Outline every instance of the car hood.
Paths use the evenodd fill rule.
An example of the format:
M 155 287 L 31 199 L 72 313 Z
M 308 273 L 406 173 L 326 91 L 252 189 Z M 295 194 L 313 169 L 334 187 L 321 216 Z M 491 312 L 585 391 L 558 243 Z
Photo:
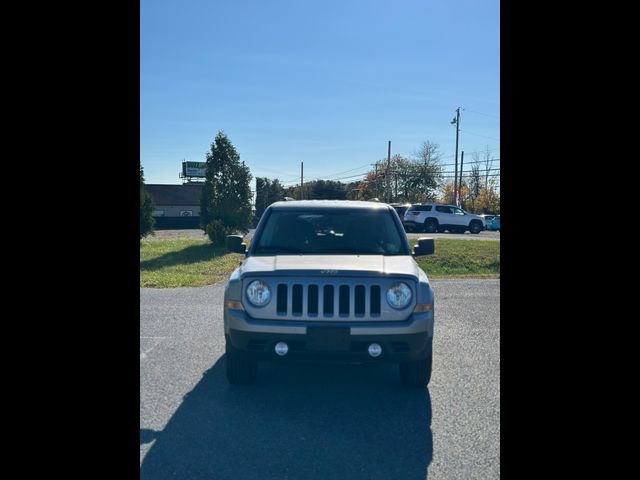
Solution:
M 241 277 L 248 275 L 294 275 L 317 276 L 400 276 L 411 277 L 415 279 L 419 279 L 419 268 L 411 255 L 398 256 L 366 255 L 277 255 L 273 256 L 252 256 L 247 258 L 240 267 L 239 273 Z

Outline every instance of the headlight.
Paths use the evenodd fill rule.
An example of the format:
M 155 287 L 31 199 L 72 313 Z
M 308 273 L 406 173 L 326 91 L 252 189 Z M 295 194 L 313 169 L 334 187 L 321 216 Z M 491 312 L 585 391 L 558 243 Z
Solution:
M 392 285 L 387 292 L 387 300 L 390 306 L 397 309 L 401 309 L 406 307 L 410 303 L 412 296 L 411 290 L 408 285 L 403 282 L 399 282 Z
M 246 294 L 248 299 L 254 306 L 259 307 L 266 306 L 264 305 L 268 304 L 271 298 L 271 294 L 269 286 L 265 283 L 259 280 L 255 280 L 249 284 L 246 290 Z

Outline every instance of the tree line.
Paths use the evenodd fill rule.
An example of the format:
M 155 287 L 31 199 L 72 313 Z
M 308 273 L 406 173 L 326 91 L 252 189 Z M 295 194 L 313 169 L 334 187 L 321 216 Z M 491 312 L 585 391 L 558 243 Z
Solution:
M 256 223 L 268 206 L 287 197 L 311 199 L 362 200 L 377 199 L 391 203 L 415 203 L 428 202 L 455 203 L 453 182 L 444 168 L 442 161 L 443 156 L 437 143 L 425 141 L 411 158 L 395 154 L 389 161 L 385 158 L 377 160 L 366 174 L 364 179 L 345 183 L 335 180 L 316 180 L 293 186 L 285 187 L 278 178 L 256 177 L 255 204 L 252 200 L 251 184 L 252 174 L 225 133 L 219 131 L 206 154 L 206 176 L 200 202 L 200 225 L 215 245 L 222 245 L 229 234 L 245 231 Z M 475 152 L 461 182 L 460 199 L 462 208 L 473 213 L 500 214 L 500 197 L 496 176 L 490 174 L 494 160 L 488 149 L 483 153 Z M 153 206 L 151 198 L 144 190 L 143 169 L 140 165 L 140 239 L 153 231 Z M 252 204 L 256 206 L 252 214 Z
M 297 199 L 378 200 L 393 203 L 414 203 L 437 202 L 455 204 L 452 175 L 448 174 L 442 161 L 443 156 L 437 143 L 425 141 L 411 158 L 395 154 L 389 161 L 385 158 L 375 161 L 363 180 L 345 183 L 335 180 L 315 180 L 304 183 L 303 188 L 298 185 L 283 187 L 279 179 L 259 178 L 256 182 L 256 211 L 258 218 L 268 205 L 287 196 Z M 483 152 L 474 152 L 471 159 L 463 173 L 460 191 L 460 201 L 462 208 L 474 213 L 500 214 L 500 196 L 496 176 L 490 175 L 495 161 L 488 148 Z

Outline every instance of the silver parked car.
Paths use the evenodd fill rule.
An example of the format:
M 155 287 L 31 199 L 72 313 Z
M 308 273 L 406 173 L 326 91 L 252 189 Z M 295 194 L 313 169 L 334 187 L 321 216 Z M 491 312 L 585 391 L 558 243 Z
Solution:
M 224 322 L 228 381 L 233 384 L 254 383 L 260 361 L 320 360 L 355 363 L 368 362 L 390 362 L 398 364 L 401 380 L 406 385 L 425 387 L 431 378 L 434 322 L 434 295 L 427 276 L 414 260 L 414 255 L 428 255 L 434 252 L 434 239 L 420 239 L 413 252 L 396 211 L 387 204 L 355 201 L 294 201 L 275 203 L 268 207 L 261 219 L 248 250 L 238 237 L 228 244 L 231 250 L 246 254 L 246 258 L 230 277 L 224 296 Z
M 431 203 L 413 205 L 405 212 L 403 223 L 407 231 L 424 231 L 430 233 L 443 232 L 447 230 L 453 233 L 463 233 L 468 230 L 473 234 L 479 234 L 486 227 L 485 222 L 482 216 L 469 213 L 454 205 L 450 205 Z

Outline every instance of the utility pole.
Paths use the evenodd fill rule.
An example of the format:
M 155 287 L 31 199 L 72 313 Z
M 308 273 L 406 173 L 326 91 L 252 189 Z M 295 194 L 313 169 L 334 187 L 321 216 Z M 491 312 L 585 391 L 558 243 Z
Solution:
M 303 162 L 301 162 L 301 175 L 300 194 L 300 199 L 303 200 L 304 198 L 303 178 Z
M 458 157 L 458 147 L 459 135 L 460 113 L 460 106 L 456 110 L 456 116 L 451 123 L 456 125 L 456 141 L 455 156 L 455 160 L 454 187 L 454 203 L 457 197 L 457 188 L 456 183 L 457 185 Z
M 461 154 L 460 173 L 459 178 L 459 182 L 458 195 L 461 196 L 462 181 L 463 175 L 463 167 L 464 151 L 462 151 Z M 461 202 L 461 197 L 458 205 L 460 208 L 462 204 Z
M 397 201 L 398 193 L 398 172 L 396 171 L 394 176 L 395 182 L 395 189 L 394 200 Z
M 391 192 L 390 175 L 391 155 L 390 157 L 391 149 L 391 141 L 388 141 L 388 150 L 387 169 L 386 176 L 385 174 L 386 180 L 386 191 L 385 200 L 388 204 L 389 203 L 389 199 Z
M 378 169 L 378 164 L 376 161 L 375 168 L 375 192 L 374 197 L 378 198 L 379 194 L 379 188 Z

